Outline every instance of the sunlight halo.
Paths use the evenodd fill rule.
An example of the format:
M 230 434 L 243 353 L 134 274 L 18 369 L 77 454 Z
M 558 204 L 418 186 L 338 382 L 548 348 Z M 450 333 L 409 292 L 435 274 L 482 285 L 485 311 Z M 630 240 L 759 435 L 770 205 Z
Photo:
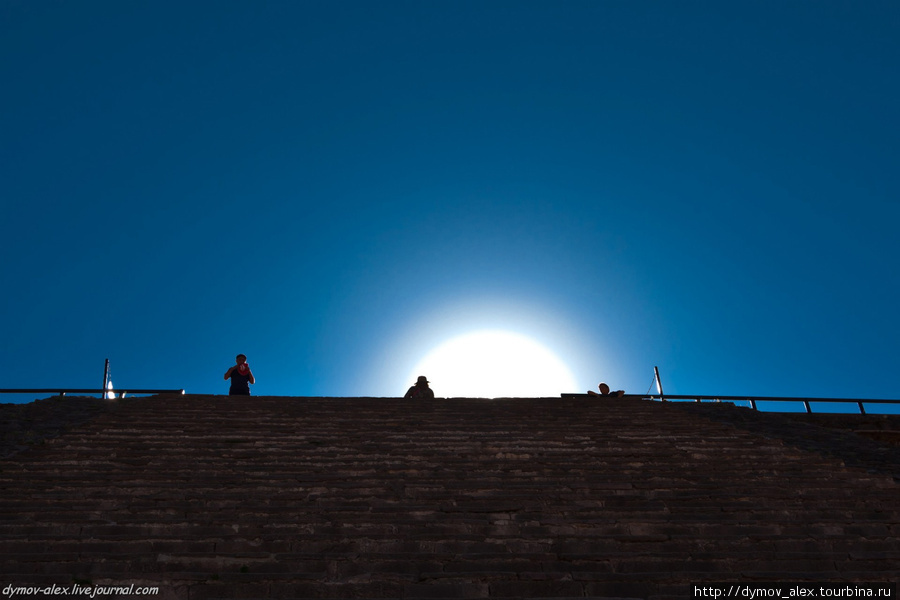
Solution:
M 574 376 L 568 367 L 550 350 L 530 337 L 504 330 L 480 330 L 451 338 L 437 346 L 418 362 L 408 378 L 411 385 L 418 375 L 426 375 L 437 397 L 541 397 L 556 396 L 577 387 Z

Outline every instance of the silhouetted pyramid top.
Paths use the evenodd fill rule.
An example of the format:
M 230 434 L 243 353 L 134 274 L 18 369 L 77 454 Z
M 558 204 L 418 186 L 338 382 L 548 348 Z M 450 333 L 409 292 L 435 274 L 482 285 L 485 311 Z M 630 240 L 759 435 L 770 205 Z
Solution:
M 446 399 L 429 402 L 394 399 L 183 396 L 121 400 L 54 436 L 4 458 L 0 476 L 5 492 L 0 522 L 5 581 L 70 584 L 75 580 L 107 585 L 155 585 L 163 598 L 424 598 L 499 597 L 688 598 L 692 583 L 745 580 L 890 582 L 900 573 L 900 514 L 897 447 L 794 418 L 720 405 L 660 404 L 633 398 Z

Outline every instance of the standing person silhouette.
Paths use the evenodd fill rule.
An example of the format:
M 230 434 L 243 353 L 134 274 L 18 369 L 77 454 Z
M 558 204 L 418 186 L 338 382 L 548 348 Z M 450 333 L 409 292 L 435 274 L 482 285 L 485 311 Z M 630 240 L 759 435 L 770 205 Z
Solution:
M 403 398 L 426 399 L 434 399 L 434 392 L 429 387 L 429 382 L 425 376 L 419 376 L 415 385 L 411 386 Z
M 250 384 L 255 384 L 255 378 L 246 360 L 246 356 L 239 353 L 236 357 L 236 365 L 229 368 L 224 375 L 225 380 L 231 379 L 229 395 L 250 395 Z

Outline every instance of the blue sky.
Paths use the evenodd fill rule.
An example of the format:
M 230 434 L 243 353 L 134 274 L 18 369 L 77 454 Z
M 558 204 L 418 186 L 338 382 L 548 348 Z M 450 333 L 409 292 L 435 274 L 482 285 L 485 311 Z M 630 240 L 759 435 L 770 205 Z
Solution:
M 580 392 L 603 380 L 628 392 L 645 393 L 658 366 L 670 394 L 896 398 L 899 272 L 900 140 L 900 5 L 895 2 L 466 2 L 185 2 L 3 2 L 0 7 L 0 186 L 3 208 L 2 387 L 98 387 L 107 357 L 117 386 L 183 388 L 196 393 L 227 393 L 221 374 L 244 352 L 258 377 L 254 394 L 400 396 L 419 357 L 449 337 L 480 328 L 500 328 L 532 336 L 568 363 L 579 383 Z

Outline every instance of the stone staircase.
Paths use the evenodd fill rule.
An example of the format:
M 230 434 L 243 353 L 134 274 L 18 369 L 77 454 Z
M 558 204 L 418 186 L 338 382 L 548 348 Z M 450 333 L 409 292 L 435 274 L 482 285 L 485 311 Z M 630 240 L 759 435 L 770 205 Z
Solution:
M 900 563 L 900 449 L 846 433 L 726 405 L 661 404 L 635 398 L 441 399 L 426 403 L 400 399 L 188 396 L 117 400 L 113 407 L 60 435 L 0 460 L 0 585 L 65 585 L 158 586 L 158 598 L 212 599 L 217 598 L 690 598 L 691 584 L 722 581 L 897 582 Z

